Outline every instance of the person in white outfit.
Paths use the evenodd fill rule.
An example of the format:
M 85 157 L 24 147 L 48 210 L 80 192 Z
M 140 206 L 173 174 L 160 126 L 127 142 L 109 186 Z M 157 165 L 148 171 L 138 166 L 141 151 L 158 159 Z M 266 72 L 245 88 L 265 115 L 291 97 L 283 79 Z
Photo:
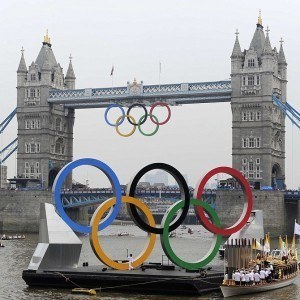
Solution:
M 133 261 L 133 258 L 131 253 L 128 258 L 129 266 L 129 270 L 133 270 L 134 269 L 132 265 Z

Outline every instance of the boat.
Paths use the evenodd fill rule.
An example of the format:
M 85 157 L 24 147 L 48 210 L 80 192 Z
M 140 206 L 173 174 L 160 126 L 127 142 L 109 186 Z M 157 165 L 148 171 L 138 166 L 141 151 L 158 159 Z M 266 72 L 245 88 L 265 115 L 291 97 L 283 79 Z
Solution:
M 25 239 L 25 235 L 16 235 L 10 236 L 12 235 L 7 235 L 3 234 L 2 237 L 0 237 L 1 240 L 14 240 Z
M 188 232 L 189 234 L 193 234 L 194 232 L 192 228 L 188 228 Z
M 176 237 L 176 233 L 177 232 L 173 231 L 169 233 L 169 238 L 171 238 Z
M 188 228 L 187 227 L 186 225 L 181 225 L 180 229 L 184 230 Z
M 232 241 L 226 245 L 226 255 L 228 264 L 222 285 L 220 287 L 223 294 L 224 298 L 233 296 L 237 296 L 268 291 L 285 287 L 294 283 L 299 273 L 299 269 L 297 255 L 297 250 L 295 244 L 295 236 L 290 248 L 288 247 L 287 238 L 285 244 L 279 236 L 280 251 L 279 249 L 271 251 L 269 247 L 270 243 L 270 236 L 267 234 L 265 239 L 260 240 L 258 244 L 254 238 L 252 241 L 245 239 L 235 240 L 235 245 Z
M 129 236 L 129 233 L 127 232 L 120 232 L 119 231 L 118 236 Z

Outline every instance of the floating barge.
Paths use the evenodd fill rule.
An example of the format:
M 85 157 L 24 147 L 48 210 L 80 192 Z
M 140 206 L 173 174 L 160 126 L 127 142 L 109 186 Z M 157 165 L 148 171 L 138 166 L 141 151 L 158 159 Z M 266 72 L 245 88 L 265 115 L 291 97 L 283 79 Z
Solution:
M 91 266 L 87 267 L 79 267 L 75 269 L 40 270 L 36 271 L 30 270 L 24 270 L 22 276 L 27 285 L 31 287 L 58 288 L 66 288 L 71 289 L 76 287 L 80 287 L 90 289 L 96 289 L 97 291 L 118 292 L 123 292 L 145 294 L 162 294 L 171 295 L 177 294 L 189 296 L 194 295 L 201 295 L 213 292 L 220 291 L 220 286 L 223 280 L 223 272 L 220 267 L 216 270 L 212 269 L 204 272 L 187 272 L 184 270 L 162 270 L 156 269 L 147 269 L 147 265 L 141 269 L 130 270 L 126 271 L 112 270 L 105 267 L 97 266 Z

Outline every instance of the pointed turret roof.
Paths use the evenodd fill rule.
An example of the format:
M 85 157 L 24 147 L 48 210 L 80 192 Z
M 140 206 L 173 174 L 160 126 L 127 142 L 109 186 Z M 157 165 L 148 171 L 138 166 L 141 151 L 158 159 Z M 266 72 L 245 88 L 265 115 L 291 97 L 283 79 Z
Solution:
M 261 14 L 261 12 L 260 11 L 258 19 L 258 23 L 255 25 L 257 26 L 253 37 L 250 45 L 250 49 L 252 47 L 253 49 L 257 51 L 258 58 L 259 57 L 260 57 L 263 51 L 263 49 L 265 42 L 265 35 L 263 29 Z
M 38 66 L 39 65 L 41 69 L 42 67 L 45 63 L 46 60 L 48 65 L 50 65 L 50 68 L 57 66 L 57 62 L 51 47 L 50 39 L 48 35 L 48 30 L 45 37 L 44 35 L 43 47 L 42 45 L 42 47 L 35 62 Z
M 23 46 L 21 52 L 22 52 L 21 57 L 17 71 L 19 73 L 23 72 L 27 72 L 27 69 L 24 56 L 24 51 Z
M 283 48 L 283 41 L 281 37 L 280 44 L 281 44 L 280 47 L 278 58 L 278 63 L 281 64 L 287 64 Z
M 272 54 L 273 54 L 273 52 L 270 41 L 269 36 L 269 28 L 267 27 L 266 33 L 267 32 L 264 46 L 263 51 L 263 55 Z
M 76 79 L 76 78 L 72 64 L 72 57 L 70 53 L 70 60 L 68 68 L 66 75 L 66 77 L 64 78 L 69 79 Z
M 240 45 L 238 37 L 238 29 L 235 34 L 236 34 L 236 38 L 232 53 L 231 58 L 239 58 L 243 57 L 243 54 L 242 54 Z

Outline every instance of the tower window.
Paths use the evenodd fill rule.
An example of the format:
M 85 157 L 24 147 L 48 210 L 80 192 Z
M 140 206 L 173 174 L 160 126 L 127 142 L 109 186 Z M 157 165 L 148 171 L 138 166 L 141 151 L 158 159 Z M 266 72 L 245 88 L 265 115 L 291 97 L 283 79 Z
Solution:
M 36 96 L 36 94 L 35 89 L 30 89 L 30 96 L 31 98 L 35 98 Z
M 256 158 L 256 164 L 260 164 L 260 158 Z
M 62 127 L 61 120 L 62 119 L 58 118 L 56 120 L 56 131 L 62 131 Z
M 260 76 L 258 76 L 257 75 L 256 80 L 257 85 L 260 85 Z
M 242 85 L 245 86 L 246 84 L 246 78 L 247 77 L 243 76 L 242 81 Z
M 254 59 L 248 59 L 248 67 L 254 67 L 255 66 Z
M 31 77 L 31 81 L 35 81 L 36 79 L 36 74 L 34 73 L 32 73 L 30 79 Z
M 249 139 L 249 148 L 254 148 L 254 139 L 255 138 L 251 137 Z
M 262 112 L 258 111 L 256 113 L 256 121 L 260 121 L 261 119 L 261 113 Z
M 250 111 L 249 114 L 249 121 L 254 121 L 254 112 Z
M 258 138 L 260 137 L 256 138 L 256 147 L 259 148 L 260 148 L 260 138 Z
M 248 76 L 248 85 L 253 86 L 254 84 L 254 76 Z
M 242 115 L 242 121 L 247 121 L 247 112 L 243 112 Z
M 246 165 L 247 163 L 247 159 L 245 158 L 244 157 L 242 161 L 243 165 Z

